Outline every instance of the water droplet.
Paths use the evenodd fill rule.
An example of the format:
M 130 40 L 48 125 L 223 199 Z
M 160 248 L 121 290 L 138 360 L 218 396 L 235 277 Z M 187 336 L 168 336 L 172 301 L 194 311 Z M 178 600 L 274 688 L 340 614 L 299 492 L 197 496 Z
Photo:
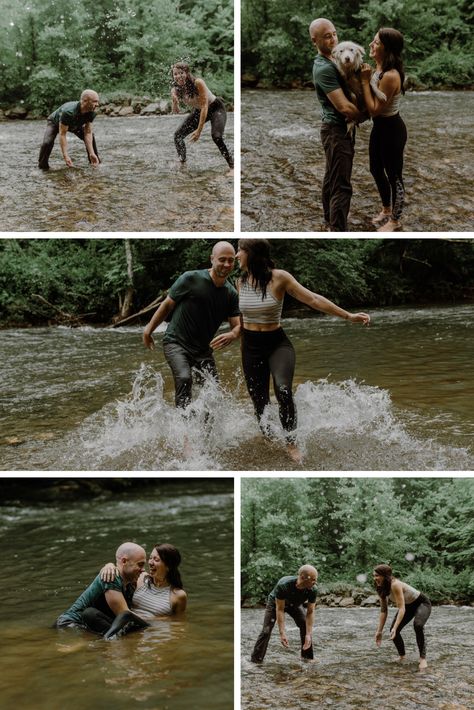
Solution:
M 415 555 L 414 554 L 409 552 L 410 553 L 406 553 L 405 558 L 408 561 L 414 561 L 415 557 Z
M 365 583 L 367 580 L 367 575 L 363 573 L 356 575 L 356 580 L 360 583 Z

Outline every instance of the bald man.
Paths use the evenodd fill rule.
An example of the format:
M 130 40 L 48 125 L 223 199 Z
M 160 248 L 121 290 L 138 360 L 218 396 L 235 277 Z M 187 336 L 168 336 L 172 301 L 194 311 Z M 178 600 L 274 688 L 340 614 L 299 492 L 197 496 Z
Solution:
M 155 346 L 152 334 L 159 325 L 172 316 L 163 339 L 163 348 L 165 357 L 172 371 L 175 388 L 175 405 L 184 409 L 190 404 L 192 395 L 192 370 L 210 373 L 216 380 L 218 375 L 213 352 L 226 347 L 240 337 L 240 319 L 238 297 L 235 288 L 226 281 L 234 267 L 235 257 L 234 247 L 227 241 L 219 241 L 213 247 L 210 259 L 211 268 L 185 272 L 179 277 L 171 287 L 166 298 L 155 313 L 144 330 L 143 341 L 147 348 L 153 350 Z M 223 321 L 228 321 L 230 330 L 217 336 L 216 333 Z
M 60 145 L 65 164 L 69 167 L 74 166 L 69 156 L 67 146 L 67 132 L 71 131 L 85 143 L 89 161 L 92 165 L 97 166 L 100 162 L 92 127 L 92 123 L 96 115 L 95 111 L 99 104 L 99 96 L 94 90 L 86 89 L 82 93 L 79 101 L 71 101 L 64 104 L 54 111 L 48 118 L 39 157 L 39 169 L 49 170 L 49 159 L 58 132 Z
M 261 663 L 265 656 L 273 628 L 277 621 L 281 643 L 285 648 L 289 648 L 289 642 L 286 634 L 285 623 L 285 613 L 289 614 L 293 619 L 300 632 L 302 658 L 313 660 L 312 633 L 314 618 L 314 611 L 317 593 L 316 585 L 318 576 L 317 570 L 312 565 L 304 565 L 298 571 L 298 576 L 286 576 L 281 578 L 270 593 L 268 597 L 262 630 L 256 642 L 251 658 L 252 662 Z M 307 603 L 306 612 L 302 606 Z
M 114 636 L 128 624 L 128 631 L 149 626 L 129 610 L 139 575 L 144 571 L 146 559 L 145 550 L 140 546 L 131 542 L 125 542 L 116 550 L 116 565 L 118 572 L 113 582 L 103 582 L 99 574 L 76 600 L 71 607 L 58 617 L 55 624 L 56 628 L 79 627 L 98 633 L 108 638 L 110 630 Z
M 349 101 L 345 94 L 343 80 L 330 56 L 338 41 L 337 33 L 333 24 L 327 19 L 319 18 L 310 23 L 309 32 L 312 43 L 318 52 L 313 64 L 313 80 L 322 111 L 321 139 L 326 157 L 326 166 L 322 192 L 324 219 L 330 231 L 347 231 L 347 221 L 352 193 L 351 179 L 354 151 L 354 139 L 353 132 L 347 132 L 347 120 L 360 121 L 363 117 L 355 105 Z

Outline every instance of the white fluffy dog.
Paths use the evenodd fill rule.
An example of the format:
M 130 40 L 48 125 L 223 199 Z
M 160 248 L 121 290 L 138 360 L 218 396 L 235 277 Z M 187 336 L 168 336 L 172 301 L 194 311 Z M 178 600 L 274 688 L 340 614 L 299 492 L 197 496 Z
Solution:
M 361 83 L 360 72 L 365 51 L 363 47 L 351 41 L 342 41 L 332 50 L 332 58 L 340 74 L 343 78 L 349 94 L 351 102 L 354 103 L 361 112 L 365 112 L 366 110 Z M 386 101 L 386 95 L 374 86 L 372 81 L 371 87 L 376 96 L 382 101 Z M 353 122 L 348 122 L 348 131 L 353 130 L 356 124 Z

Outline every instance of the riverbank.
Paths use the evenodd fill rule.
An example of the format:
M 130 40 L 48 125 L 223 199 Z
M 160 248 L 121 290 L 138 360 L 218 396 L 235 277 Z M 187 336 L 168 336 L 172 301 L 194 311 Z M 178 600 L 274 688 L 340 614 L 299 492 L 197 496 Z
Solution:
M 338 594 L 329 592 L 318 593 L 316 604 L 317 607 L 334 608 L 358 608 L 379 607 L 379 598 L 372 590 L 365 588 L 354 588 L 347 592 Z M 442 590 L 440 598 L 433 598 L 433 594 L 430 598 L 434 606 L 465 606 L 474 607 L 474 598 L 469 598 L 467 595 L 459 599 L 453 599 L 449 595 L 443 596 Z M 242 609 L 264 609 L 266 604 L 254 604 L 244 601 L 242 605 Z
M 103 96 L 101 100 L 100 104 L 97 110 L 97 117 L 142 117 L 172 114 L 172 107 L 171 100 L 167 98 L 143 96 L 122 96 L 118 98 Z M 23 120 L 27 119 L 32 120 L 42 120 L 46 119 L 48 115 L 33 108 L 31 109 L 26 108 L 21 102 L 7 107 L 0 108 L 0 121 Z M 227 112 L 234 112 L 234 107 L 233 102 L 224 101 Z
M 300 79 L 296 79 L 286 82 L 274 83 L 251 72 L 244 72 L 241 77 L 241 88 L 246 89 L 269 90 L 277 91 L 280 90 L 309 90 L 314 91 L 314 85 L 312 81 Z M 428 92 L 465 91 L 474 91 L 474 84 L 461 85 L 441 84 L 432 85 L 421 81 L 414 77 L 407 76 L 405 82 L 405 91 L 408 93 Z

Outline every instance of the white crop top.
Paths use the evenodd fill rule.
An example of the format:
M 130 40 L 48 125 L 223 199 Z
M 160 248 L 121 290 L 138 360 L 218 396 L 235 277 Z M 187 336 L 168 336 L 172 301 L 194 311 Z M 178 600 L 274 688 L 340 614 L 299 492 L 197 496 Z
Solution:
M 133 595 L 132 604 L 132 611 L 142 618 L 147 619 L 154 618 L 158 616 L 171 615 L 172 611 L 171 601 L 170 597 L 171 593 L 171 586 L 162 587 L 158 587 L 151 583 L 149 587 L 146 581 L 141 587 L 137 588 Z
M 405 604 L 408 604 L 413 602 L 420 596 L 420 592 L 413 587 L 409 585 L 404 582 L 400 582 L 402 586 L 402 590 L 404 598 Z M 394 603 L 396 603 L 391 590 L 389 597 L 389 599 Z
M 398 92 L 385 104 L 383 109 L 377 116 L 388 117 L 393 116 L 399 113 L 399 109 L 401 96 L 401 92 Z M 374 72 L 371 78 L 370 83 L 373 88 L 378 88 L 379 85 L 381 72 Z
M 280 302 L 275 298 L 267 287 L 265 298 L 262 301 L 262 294 L 260 290 L 257 291 L 245 281 L 240 283 L 239 296 L 239 309 L 241 313 L 244 324 L 267 324 L 280 323 L 283 304 L 283 298 Z

